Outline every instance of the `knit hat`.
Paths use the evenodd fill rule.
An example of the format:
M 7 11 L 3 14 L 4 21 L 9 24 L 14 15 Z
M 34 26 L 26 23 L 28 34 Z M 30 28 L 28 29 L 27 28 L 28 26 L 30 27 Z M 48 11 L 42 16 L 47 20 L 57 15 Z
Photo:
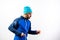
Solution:
M 24 9 L 24 14 L 32 13 L 32 11 L 30 7 L 29 6 L 25 6 Z

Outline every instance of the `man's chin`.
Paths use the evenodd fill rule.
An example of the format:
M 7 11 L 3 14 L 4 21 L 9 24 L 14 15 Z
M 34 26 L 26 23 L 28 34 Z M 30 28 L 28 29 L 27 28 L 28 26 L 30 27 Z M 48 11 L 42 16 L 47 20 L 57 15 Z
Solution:
M 26 18 L 29 19 L 31 18 Z

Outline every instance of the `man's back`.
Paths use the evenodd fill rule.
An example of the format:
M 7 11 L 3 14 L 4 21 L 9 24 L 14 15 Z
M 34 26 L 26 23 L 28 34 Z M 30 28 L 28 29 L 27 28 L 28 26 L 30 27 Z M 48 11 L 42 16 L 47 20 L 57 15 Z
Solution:
M 18 39 L 23 40 L 27 40 L 27 36 L 30 26 L 31 25 L 29 20 L 24 18 L 24 17 L 21 16 L 18 21 L 18 19 L 15 19 L 13 23 L 10 25 L 9 30 L 13 32 L 14 34 L 15 32 L 15 39 L 14 37 L 15 40 Z M 22 32 L 26 35 L 22 37 L 20 35 Z M 14 24 L 15 26 L 13 26 Z M 17 25 L 18 26 L 16 26 L 16 25 Z M 12 31 L 12 29 L 13 29 L 13 30 Z

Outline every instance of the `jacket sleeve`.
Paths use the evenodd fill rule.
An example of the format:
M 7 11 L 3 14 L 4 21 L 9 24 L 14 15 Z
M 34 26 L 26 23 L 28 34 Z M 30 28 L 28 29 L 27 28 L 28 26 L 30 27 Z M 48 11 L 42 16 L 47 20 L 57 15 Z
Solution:
M 31 30 L 31 24 L 30 22 L 30 27 L 28 33 L 31 34 L 36 34 L 38 33 L 34 30 L 35 31 Z
M 31 26 L 28 32 L 30 34 L 37 34 L 37 32 L 32 30 L 31 31 Z
M 17 31 L 18 25 L 17 20 L 13 20 L 15 21 L 8 27 L 9 30 L 19 36 L 21 35 L 20 31 Z

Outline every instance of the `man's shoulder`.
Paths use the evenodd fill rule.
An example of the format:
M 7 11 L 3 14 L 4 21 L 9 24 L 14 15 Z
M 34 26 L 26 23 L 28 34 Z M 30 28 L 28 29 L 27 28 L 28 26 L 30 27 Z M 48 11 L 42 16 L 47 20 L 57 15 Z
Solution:
M 20 20 L 18 19 L 20 18 L 15 18 L 15 20 L 14 21 Z
M 21 19 L 20 17 L 16 18 L 15 17 L 14 21 L 17 21 Z

